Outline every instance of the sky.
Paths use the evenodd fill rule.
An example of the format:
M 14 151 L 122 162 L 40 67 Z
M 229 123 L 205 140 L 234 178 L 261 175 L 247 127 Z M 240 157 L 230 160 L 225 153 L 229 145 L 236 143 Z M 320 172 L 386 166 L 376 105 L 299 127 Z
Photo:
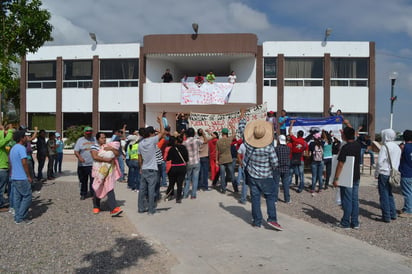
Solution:
M 268 1 L 264 0 L 209 0 L 205 1 L 183 0 L 109 0 L 42 0 L 43 8 L 49 10 L 52 16 L 51 23 L 54 27 L 53 34 L 54 41 L 46 45 L 64 45 L 91 44 L 89 32 L 95 33 L 99 43 L 142 43 L 144 35 L 155 34 L 189 34 L 193 32 L 191 26 L 194 21 L 199 24 L 199 33 L 256 33 L 260 44 L 265 41 L 323 41 L 326 28 L 333 29 L 328 41 L 375 41 L 376 51 L 376 132 L 389 127 L 390 116 L 391 72 L 398 72 L 398 77 L 395 83 L 394 92 L 398 98 L 394 105 L 394 114 L 393 127 L 395 131 L 401 132 L 412 127 L 412 80 L 412 0 L 309 0 Z

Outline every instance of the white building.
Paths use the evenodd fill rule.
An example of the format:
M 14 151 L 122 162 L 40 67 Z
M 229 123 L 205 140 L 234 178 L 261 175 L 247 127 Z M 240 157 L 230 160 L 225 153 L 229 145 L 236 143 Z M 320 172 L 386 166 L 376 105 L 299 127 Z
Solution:
M 155 125 L 156 116 L 163 111 L 168 112 L 168 121 L 173 121 L 177 112 L 189 112 L 224 113 L 267 102 L 268 110 L 279 111 L 283 109 L 288 110 L 289 116 L 316 117 L 327 115 L 330 104 L 336 105 L 333 111 L 340 109 L 355 128 L 364 124 L 373 135 L 375 127 L 375 46 L 373 42 L 304 42 L 300 41 L 276 42 L 269 41 L 259 45 L 255 34 L 200 34 L 196 35 L 145 35 L 143 44 L 106 44 L 74 46 L 44 46 L 37 53 L 27 55 L 21 66 L 21 121 L 31 128 L 35 125 L 45 129 L 61 131 L 72 125 L 92 125 L 95 129 L 105 131 L 120 128 L 125 122 L 131 130 L 148 124 Z M 231 71 L 236 71 L 237 81 L 233 87 L 229 103 L 222 105 L 181 105 L 181 78 L 185 74 L 189 75 L 189 82 L 199 73 L 205 76 L 211 69 L 217 77 L 216 82 L 227 82 L 227 77 Z M 161 77 L 168 67 L 174 76 L 172 83 L 163 83 Z

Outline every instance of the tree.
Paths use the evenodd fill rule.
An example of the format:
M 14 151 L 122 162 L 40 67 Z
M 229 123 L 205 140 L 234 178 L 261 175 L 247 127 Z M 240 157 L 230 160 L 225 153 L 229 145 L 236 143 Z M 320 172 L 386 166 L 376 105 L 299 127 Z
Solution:
M 30 52 L 35 53 L 46 41 L 52 41 L 51 33 L 53 28 L 51 24 L 48 22 L 51 16 L 47 10 L 41 9 L 41 0 L 1 0 L 0 15 L 1 19 L 0 50 L 0 110 L 2 110 L 1 105 L 1 96 L 10 99 L 10 96 L 4 96 L 8 91 L 15 91 L 15 84 L 18 74 L 16 68 L 22 57 Z M 2 118 L 0 115 L 0 124 Z

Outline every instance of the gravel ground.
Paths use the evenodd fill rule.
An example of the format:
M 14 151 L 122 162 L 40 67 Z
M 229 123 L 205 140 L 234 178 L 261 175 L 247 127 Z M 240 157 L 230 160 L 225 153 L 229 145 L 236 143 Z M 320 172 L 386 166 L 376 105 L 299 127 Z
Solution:
M 336 190 L 331 188 L 313 196 L 307 190 L 299 194 L 295 192 L 296 189 L 294 185 L 290 191 L 292 203 L 286 205 L 283 201 L 283 190 L 279 195 L 280 200 L 277 204 L 277 210 L 280 212 L 335 231 L 358 239 L 391 251 L 410 257 L 412 257 L 411 235 L 412 229 L 412 218 L 398 218 L 390 223 L 385 223 L 374 220 L 381 217 L 381 212 L 379 204 L 379 196 L 377 186 L 362 186 L 362 178 L 361 178 L 359 191 L 360 213 L 360 229 L 356 230 L 352 229 L 348 230 L 344 230 L 334 227 L 335 223 L 340 221 L 343 214 L 342 208 L 335 203 Z M 403 204 L 403 197 L 398 190 L 394 195 L 397 209 L 401 208 Z M 311 178 L 306 175 L 306 184 Z M 280 218 L 279 222 L 282 223 Z
M 108 211 L 104 211 L 97 215 L 91 214 L 92 204 L 91 198 L 79 201 L 78 182 L 67 182 L 63 176 L 57 180 L 44 182 L 39 192 L 34 191 L 31 215 L 34 224 L 26 225 L 16 225 L 10 213 L 0 213 L 0 233 L 2 237 L 0 252 L 0 273 L 158 273 L 170 273 L 170 266 L 176 263 L 175 258 L 164 248 L 141 237 L 126 217 L 110 217 Z M 103 201 L 102 210 L 109 210 L 105 206 Z M 120 206 L 123 201 L 119 201 Z

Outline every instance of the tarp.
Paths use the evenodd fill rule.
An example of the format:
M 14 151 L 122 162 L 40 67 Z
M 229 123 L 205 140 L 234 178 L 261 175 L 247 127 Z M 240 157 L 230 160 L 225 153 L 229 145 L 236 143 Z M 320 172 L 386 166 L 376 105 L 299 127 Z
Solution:
M 330 116 L 332 117 L 312 118 L 307 118 L 291 117 L 286 121 L 287 133 L 290 125 L 290 121 L 295 120 L 292 130 L 293 134 L 296 136 L 297 132 L 300 130 L 304 131 L 304 137 L 310 134 L 311 130 L 316 129 L 319 131 L 325 130 L 326 131 L 332 131 L 333 136 L 338 137 L 336 138 L 341 139 L 341 135 L 340 131 L 342 128 L 343 118 L 340 116 Z
M 206 82 L 199 86 L 194 83 L 187 83 L 181 86 L 181 105 L 209 105 L 213 104 L 222 105 L 228 103 L 233 86 L 233 84 L 229 83 L 210 83 Z

